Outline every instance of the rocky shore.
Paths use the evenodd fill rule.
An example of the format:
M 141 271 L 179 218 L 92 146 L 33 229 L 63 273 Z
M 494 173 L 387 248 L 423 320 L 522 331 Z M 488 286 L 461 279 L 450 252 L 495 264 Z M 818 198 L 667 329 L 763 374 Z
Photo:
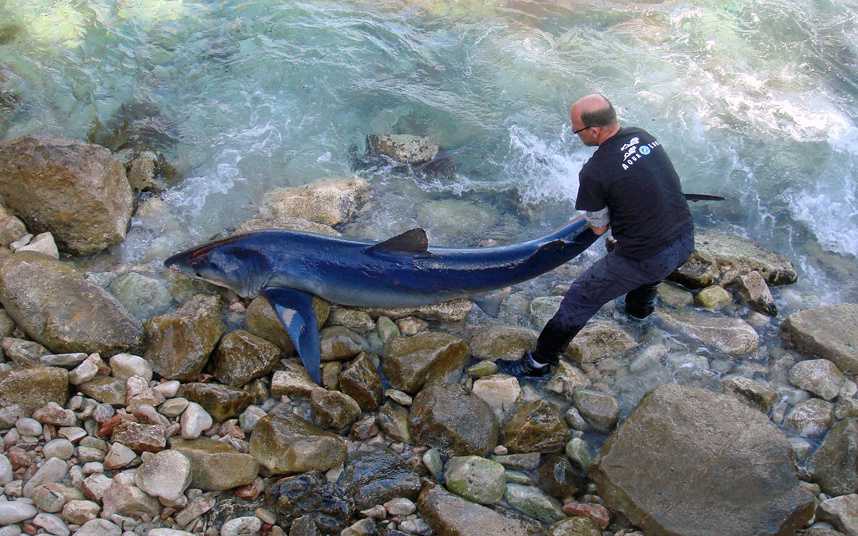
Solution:
M 358 310 L 315 301 L 322 342 L 323 386 L 311 382 L 266 300 L 244 301 L 229 292 L 145 265 L 93 272 L 81 269 L 76 256 L 94 254 L 122 241 L 134 210 L 144 224 L 170 220 L 157 196 L 135 199 L 135 192 L 159 182 L 157 153 L 138 152 L 121 161 L 101 146 L 48 138 L 24 138 L 0 143 L 0 347 L 0 536 L 24 534 L 177 536 L 182 535 L 502 535 L 597 536 L 670 535 L 858 536 L 858 303 L 778 312 L 778 305 L 797 302 L 787 286 L 798 277 L 789 260 L 735 235 L 702 230 L 694 256 L 659 289 L 659 315 L 645 324 L 633 323 L 609 306 L 571 342 L 555 375 L 545 384 L 527 384 L 497 373 L 496 360 L 514 358 L 534 345 L 538 331 L 557 308 L 564 285 L 581 266 L 575 262 L 531 286 L 513 289 L 497 320 L 485 319 L 465 300 L 414 309 Z M 276 226 L 335 235 L 341 233 L 373 199 L 373 185 L 356 176 L 269 192 L 256 215 L 238 230 Z M 425 139 L 374 137 L 372 146 L 403 166 L 426 163 L 440 152 Z

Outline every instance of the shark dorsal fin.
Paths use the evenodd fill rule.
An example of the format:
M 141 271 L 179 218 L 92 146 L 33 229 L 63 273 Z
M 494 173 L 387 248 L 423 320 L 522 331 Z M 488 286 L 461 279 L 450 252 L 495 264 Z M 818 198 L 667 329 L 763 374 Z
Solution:
M 425 230 L 421 228 L 414 228 L 394 237 L 369 247 L 367 251 L 374 252 L 403 253 L 425 253 L 428 248 L 428 239 Z

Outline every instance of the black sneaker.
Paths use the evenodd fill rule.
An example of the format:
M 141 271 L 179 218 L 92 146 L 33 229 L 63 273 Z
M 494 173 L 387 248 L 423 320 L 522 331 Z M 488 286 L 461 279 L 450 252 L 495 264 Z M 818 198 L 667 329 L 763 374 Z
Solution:
M 526 352 L 519 360 L 497 360 L 498 372 L 512 376 L 521 379 L 526 379 L 538 381 L 545 381 L 549 379 L 553 367 L 549 364 L 543 364 L 536 361 L 532 356 L 530 352 Z

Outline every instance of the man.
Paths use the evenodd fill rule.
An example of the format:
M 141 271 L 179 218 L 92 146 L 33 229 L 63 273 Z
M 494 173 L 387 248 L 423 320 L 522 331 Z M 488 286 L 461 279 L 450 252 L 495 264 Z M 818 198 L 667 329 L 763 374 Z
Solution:
M 625 294 L 625 311 L 631 317 L 642 320 L 653 312 L 657 285 L 686 260 L 694 249 L 693 227 L 690 213 L 676 172 L 661 144 L 647 132 L 638 128 L 621 128 L 612 105 L 603 95 L 589 95 L 572 104 L 570 115 L 573 131 L 585 145 L 599 147 L 580 171 L 576 209 L 584 211 L 592 232 L 602 236 L 610 227 L 616 246 L 572 283 L 555 315 L 544 327 L 533 352 L 526 352 L 518 361 L 498 361 L 499 371 L 522 378 L 543 378 L 549 375 L 561 352 L 603 304 Z

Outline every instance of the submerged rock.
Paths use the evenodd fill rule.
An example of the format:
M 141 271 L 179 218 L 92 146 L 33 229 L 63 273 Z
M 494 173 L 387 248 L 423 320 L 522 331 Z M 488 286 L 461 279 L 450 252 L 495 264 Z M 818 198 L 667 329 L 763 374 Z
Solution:
M 152 363 L 154 370 L 164 378 L 184 380 L 191 379 L 202 371 L 210 355 L 225 329 L 221 316 L 221 301 L 217 296 L 196 295 L 180 307 L 176 312 L 152 318 L 145 325 L 147 347 L 144 357 Z
M 103 289 L 89 282 L 76 270 L 69 265 L 38 253 L 27 252 L 13 255 L 4 259 L 0 265 L 0 299 L 6 311 L 29 336 L 56 353 L 70 353 L 77 352 L 110 354 L 139 348 L 142 343 L 142 330 L 136 321 L 131 318 L 117 300 Z
M 172 303 L 172 298 L 166 284 L 159 280 L 136 272 L 131 272 L 119 276 L 110 283 L 109 290 L 126 309 L 132 315 L 138 320 L 143 321 L 155 315 L 160 314 L 168 310 Z
M 113 158 L 109 150 L 103 147 L 71 140 L 45 137 L 24 137 L 0 142 L 0 192 L 7 207 L 23 220 L 32 233 L 51 232 L 61 247 L 77 254 L 93 254 L 123 240 L 132 214 L 132 193 L 122 164 Z
M 858 459 L 855 454 L 858 450 L 858 419 L 850 418 L 836 424 L 826 436 L 823 442 L 813 456 L 810 463 L 810 470 L 814 481 L 818 483 L 826 494 L 833 495 L 844 495 L 858 492 Z
M 614 322 L 596 321 L 587 324 L 573 339 L 566 348 L 565 354 L 578 364 L 587 363 L 593 363 L 607 357 L 612 357 L 621 355 L 627 351 L 635 348 L 638 344 L 630 334 Z
M 421 488 L 420 478 L 408 464 L 396 452 L 383 448 L 365 451 L 361 451 L 350 457 L 336 483 L 354 500 L 355 506 L 358 510 L 364 510 L 395 498 L 403 497 L 415 500 Z
M 711 316 L 693 312 L 674 312 L 658 311 L 657 315 L 670 329 L 688 336 L 729 355 L 738 356 L 749 354 L 757 350 L 759 343 L 759 336 L 752 326 L 743 320 L 734 318 Z
M 392 386 L 410 394 L 416 393 L 426 383 L 434 381 L 446 381 L 460 373 L 470 354 L 469 348 L 465 342 L 450 334 L 438 332 L 428 332 L 409 337 L 395 337 L 384 346 L 383 369 Z
M 479 330 L 470 341 L 471 350 L 473 355 L 481 359 L 494 361 L 498 359 L 519 359 L 524 352 L 535 349 L 538 333 L 530 329 L 511 326 L 491 326 Z
M 384 155 L 399 163 L 408 164 L 417 164 L 431 161 L 439 153 L 439 146 L 426 137 L 403 134 L 384 134 L 382 135 L 367 135 L 366 142 L 368 155 Z
M 468 394 L 458 385 L 433 384 L 423 389 L 414 399 L 409 420 L 412 435 L 418 444 L 430 445 L 457 455 L 485 455 L 497 445 L 498 426 L 491 408 L 479 398 Z
M 747 274 L 741 276 L 736 279 L 735 284 L 743 301 L 748 304 L 751 309 L 768 316 L 777 316 L 777 308 L 770 290 L 767 285 L 764 277 L 757 271 L 752 271 Z
M 320 180 L 307 185 L 289 188 L 283 188 L 272 191 L 265 195 L 260 210 L 260 217 L 269 218 L 282 215 L 299 218 L 326 225 L 337 225 L 349 221 L 368 200 L 370 187 L 366 180 L 355 177 L 351 178 Z
M 450 323 L 463 322 L 474 305 L 472 301 L 465 299 L 458 299 L 436 304 L 414 307 L 390 308 L 365 308 L 363 310 L 373 316 L 386 316 L 395 320 L 413 316 L 424 320 Z
M 428 523 L 434 532 L 439 535 L 462 536 L 480 536 L 493 535 L 516 536 L 535 536 L 543 532 L 541 527 L 526 524 L 520 520 L 507 517 L 481 505 L 475 504 L 449 493 L 437 486 L 426 486 L 420 494 L 418 501 L 418 508 L 421 515 Z
M 754 271 L 759 272 L 769 284 L 778 285 L 793 283 L 797 280 L 797 274 L 791 263 L 787 258 L 764 249 L 752 241 L 733 235 L 704 231 L 696 233 L 695 240 L 696 249 L 688 260 L 671 275 L 670 279 L 692 288 L 701 288 L 718 284 L 727 284 L 742 276 Z
M 790 315 L 781 326 L 781 336 L 802 353 L 830 360 L 842 371 L 848 374 L 858 374 L 858 304 L 839 304 L 801 311 Z
M 563 417 L 555 407 L 544 400 L 539 399 L 532 401 L 520 403 L 504 426 L 503 431 L 503 443 L 511 452 L 518 453 L 543 452 L 557 452 L 562 451 L 567 440 L 569 429 Z
M 823 359 L 802 361 L 793 366 L 789 373 L 789 380 L 791 384 L 810 392 L 826 400 L 830 401 L 837 397 L 846 378 L 833 362 Z
M 791 445 L 784 436 L 765 416 L 730 397 L 699 389 L 664 384 L 648 394 L 628 418 L 609 438 L 603 447 L 599 461 L 590 471 L 608 508 L 622 512 L 633 523 L 653 535 L 681 535 L 714 534 L 733 536 L 792 534 L 812 519 L 814 508 L 813 496 L 800 486 L 791 458 Z

